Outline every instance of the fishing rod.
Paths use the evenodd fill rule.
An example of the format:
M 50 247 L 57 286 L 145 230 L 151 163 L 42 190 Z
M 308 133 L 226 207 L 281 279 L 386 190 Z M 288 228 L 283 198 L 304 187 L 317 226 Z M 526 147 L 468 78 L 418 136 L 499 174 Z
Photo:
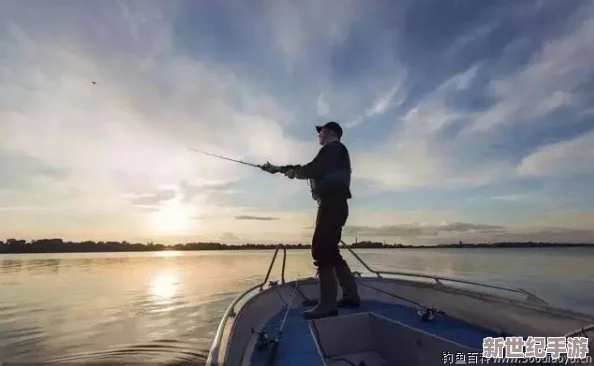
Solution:
M 234 159 L 219 155 L 203 151 L 198 149 L 192 148 L 188 148 L 189 150 L 201 153 L 207 155 L 211 156 L 230 161 L 258 168 L 262 168 L 262 165 L 255 164 L 246 162 L 240 160 Z
M 293 165 L 288 165 L 277 167 L 279 171 L 271 171 L 267 169 L 274 166 L 267 162 L 263 165 L 251 163 L 223 156 L 211 153 L 201 150 L 193 148 L 188 148 L 188 150 L 204 154 L 210 156 L 226 160 L 253 167 L 257 168 L 273 173 L 279 172 L 284 173 L 288 170 L 293 169 L 297 166 Z

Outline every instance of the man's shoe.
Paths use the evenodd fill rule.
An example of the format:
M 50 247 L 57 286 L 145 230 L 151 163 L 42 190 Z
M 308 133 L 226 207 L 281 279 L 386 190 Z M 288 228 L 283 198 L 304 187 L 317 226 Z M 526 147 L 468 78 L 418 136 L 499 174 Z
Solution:
M 337 295 L 337 283 L 333 267 L 324 267 L 319 269 L 319 292 L 320 300 L 316 306 L 312 309 L 303 313 L 303 317 L 306 319 L 316 319 L 325 317 L 338 315 L 337 303 L 336 299 Z
M 305 300 L 302 302 L 302 306 L 307 307 L 316 306 L 318 304 L 318 300 L 316 299 L 307 299 L 309 300 Z
M 356 299 L 352 299 L 348 297 L 344 296 L 339 300 L 338 301 L 338 307 L 341 308 L 359 308 L 360 306 L 360 300 Z

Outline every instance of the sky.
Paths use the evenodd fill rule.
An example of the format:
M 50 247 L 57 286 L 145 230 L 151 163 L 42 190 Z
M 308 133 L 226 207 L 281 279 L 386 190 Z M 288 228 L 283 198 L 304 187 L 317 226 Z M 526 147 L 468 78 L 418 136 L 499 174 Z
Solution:
M 332 120 L 342 123 L 353 166 L 351 212 L 342 237 L 347 242 L 372 240 L 410 244 L 431 244 L 462 241 L 487 242 L 507 241 L 594 242 L 594 19 L 594 1 L 547 1 L 353 1 L 349 0 L 257 1 L 71 1 L 33 2 L 7 0 L 0 2 L 0 238 L 153 241 L 167 244 L 194 241 L 216 241 L 230 243 L 310 243 L 317 206 L 304 182 L 188 151 L 192 147 L 255 163 L 304 164 L 311 160 L 320 148 L 314 126 Z

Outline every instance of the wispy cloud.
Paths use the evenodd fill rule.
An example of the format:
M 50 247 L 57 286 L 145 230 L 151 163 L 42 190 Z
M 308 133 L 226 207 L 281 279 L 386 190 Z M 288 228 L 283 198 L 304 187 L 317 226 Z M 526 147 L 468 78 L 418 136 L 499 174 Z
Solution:
M 220 237 L 221 240 L 226 241 L 234 241 L 239 240 L 238 236 L 230 232 L 224 232 Z
M 487 91 L 491 97 L 495 98 L 496 103 L 469 126 L 475 132 L 491 129 L 501 125 L 532 122 L 539 123 L 541 119 L 563 108 L 575 108 L 579 111 L 588 108 L 588 102 L 581 99 L 590 93 L 580 88 L 594 76 L 591 65 L 594 60 L 594 48 L 588 40 L 594 29 L 594 21 L 591 17 L 593 11 L 591 3 L 584 3 L 581 9 L 566 21 L 576 26 L 545 42 L 530 58 L 527 63 L 519 67 L 517 71 L 509 74 L 499 75 L 487 84 Z
M 540 137 L 551 133 L 560 127 L 559 117 L 564 119 L 566 125 L 582 126 L 586 121 L 579 117 L 593 95 L 585 85 L 594 75 L 590 66 L 594 49 L 591 43 L 586 40 L 594 22 L 582 14 L 569 19 L 576 21 L 576 25 L 534 51 L 526 64 L 521 64 L 511 73 L 500 71 L 496 60 L 484 59 L 469 66 L 466 70 L 451 76 L 402 112 L 385 136 L 383 143 L 377 144 L 358 157 L 358 173 L 361 178 L 372 177 L 378 187 L 397 189 L 420 187 L 467 187 L 489 185 L 518 178 L 529 170 L 528 166 L 536 157 L 530 156 L 531 143 L 539 144 L 537 140 L 523 142 L 514 140 L 514 131 L 530 121 L 540 124 L 534 127 Z M 587 143 L 588 136 L 578 136 L 574 144 Z M 582 11 L 593 15 L 592 7 L 585 3 Z M 577 166 L 589 155 L 586 150 L 583 158 L 569 165 Z M 502 146 L 513 146 L 506 152 Z M 507 58 L 519 57 L 508 53 Z
M 412 224 L 403 224 L 377 227 L 369 226 L 349 226 L 345 227 L 345 235 L 352 236 L 381 237 L 413 237 L 436 236 L 442 233 L 464 233 L 468 232 L 489 233 L 505 231 L 505 227 L 498 225 L 477 224 L 457 222 L 455 223 L 444 223 L 440 225 Z
M 365 119 L 385 114 L 390 108 L 394 108 L 399 106 L 403 104 L 406 97 L 403 93 L 401 89 L 401 83 L 400 85 L 395 86 L 374 100 L 372 106 L 366 111 L 364 115 L 359 117 L 353 121 L 346 123 L 345 126 L 346 128 L 350 128 L 362 123 Z
M 142 206 L 159 206 L 159 204 L 163 202 L 171 199 L 176 196 L 176 191 L 172 189 L 163 189 L 151 194 L 138 195 L 134 195 L 129 198 L 129 202 L 133 205 Z
M 355 237 L 359 240 L 378 240 L 399 241 L 405 243 L 430 243 L 434 244 L 447 242 L 451 243 L 460 241 L 467 242 L 481 242 L 481 239 L 489 238 L 488 242 L 523 241 L 550 242 L 589 242 L 594 234 L 594 230 L 590 229 L 559 227 L 550 227 L 546 226 L 523 228 L 495 225 L 464 223 L 453 223 L 437 225 L 405 224 L 378 227 L 370 226 L 350 226 L 345 228 L 345 236 L 351 238 Z
M 594 132 L 590 132 L 579 136 L 573 139 L 567 140 L 541 146 L 533 153 L 523 158 L 517 168 L 518 174 L 525 176 L 545 176 L 572 177 L 583 175 L 594 174 Z
M 471 141 L 466 142 L 447 140 L 441 137 L 445 130 L 454 124 L 469 118 L 472 112 L 458 110 L 446 101 L 459 91 L 467 89 L 477 72 L 477 66 L 473 65 L 469 69 L 446 80 L 418 103 L 410 107 L 400 119 L 398 124 L 387 135 L 383 143 L 372 147 L 354 158 L 358 169 L 354 174 L 363 179 L 373 179 L 377 187 L 389 189 L 407 189 L 417 187 L 451 187 L 478 186 L 490 183 L 495 179 L 503 178 L 513 168 L 504 161 L 492 162 L 486 165 L 468 165 L 462 163 L 474 157 L 465 156 L 464 152 L 482 147 Z
M 317 109 L 318 115 L 323 116 L 328 114 L 330 110 L 329 107 L 329 106 L 324 99 L 323 92 L 319 97 L 317 101 Z
M 524 194 L 521 193 L 517 194 L 512 194 L 493 196 L 489 198 L 493 200 L 508 201 L 519 201 L 530 200 L 531 196 L 528 194 Z
M 269 217 L 257 216 L 243 215 L 239 215 L 234 218 L 237 220 L 247 220 L 264 221 L 268 221 L 279 220 L 279 218 L 277 217 Z
M 39 159 L 27 155 L 17 154 L 7 151 L 0 150 L 0 191 L 5 190 L 22 190 L 30 188 L 30 184 L 34 183 L 34 180 L 43 181 L 59 179 L 69 174 L 68 168 L 56 167 Z

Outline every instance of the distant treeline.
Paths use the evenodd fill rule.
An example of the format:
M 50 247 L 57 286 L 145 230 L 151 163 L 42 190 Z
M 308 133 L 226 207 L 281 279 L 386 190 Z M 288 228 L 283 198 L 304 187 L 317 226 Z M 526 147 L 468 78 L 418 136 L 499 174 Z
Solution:
M 255 244 L 231 245 L 215 242 L 202 242 L 171 245 L 155 244 L 151 242 L 147 244 L 111 241 L 99 242 L 91 241 L 77 242 L 65 241 L 61 239 L 45 239 L 29 241 L 9 238 L 6 242 L 0 241 L 0 254 L 15 253 L 55 253 L 78 252 L 130 252 L 171 250 L 188 251 L 213 250 L 269 250 L 274 248 L 279 244 Z M 362 241 L 350 245 L 351 248 L 382 249 L 400 248 L 405 249 L 458 248 L 517 248 L 560 247 L 594 247 L 593 243 L 556 243 L 534 242 L 509 242 L 487 243 L 464 243 L 460 242 L 456 244 L 420 245 L 388 244 L 380 242 Z M 312 245 L 304 244 L 285 244 L 286 249 L 309 249 Z

